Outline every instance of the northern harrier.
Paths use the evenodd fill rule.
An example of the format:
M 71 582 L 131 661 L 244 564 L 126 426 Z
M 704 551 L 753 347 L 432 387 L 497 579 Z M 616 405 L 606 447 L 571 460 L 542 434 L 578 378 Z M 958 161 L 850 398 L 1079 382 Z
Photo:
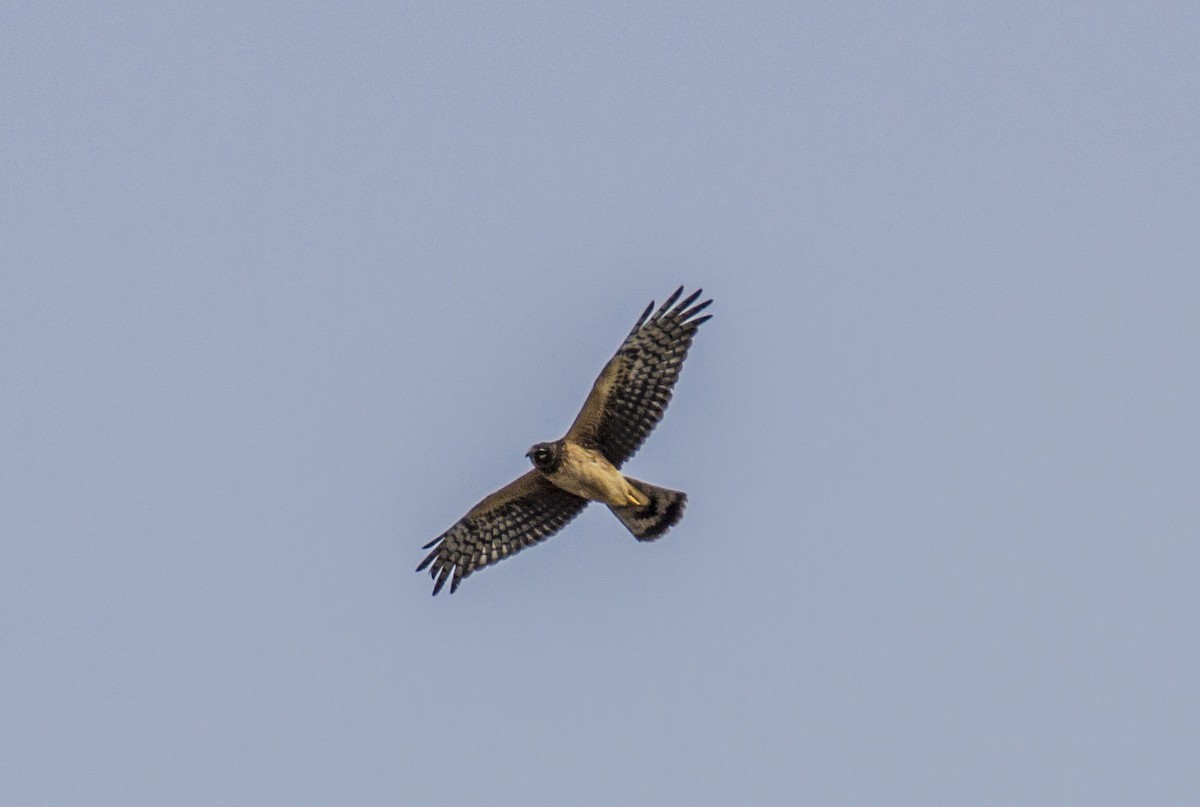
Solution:
M 429 566 L 436 596 L 449 578 L 454 593 L 462 579 L 558 532 L 591 501 L 605 503 L 639 541 L 655 540 L 681 519 L 687 495 L 621 475 L 618 468 L 634 454 L 663 415 L 698 326 L 712 315 L 698 316 L 712 301 L 692 305 L 702 292 L 698 290 L 680 302 L 683 290 L 680 286 L 656 312 L 651 301 L 615 355 L 602 370 L 580 412 L 563 439 L 534 445 L 527 454 L 535 468 L 484 499 L 448 530 L 423 548 L 432 550 L 417 568 L 418 573 Z

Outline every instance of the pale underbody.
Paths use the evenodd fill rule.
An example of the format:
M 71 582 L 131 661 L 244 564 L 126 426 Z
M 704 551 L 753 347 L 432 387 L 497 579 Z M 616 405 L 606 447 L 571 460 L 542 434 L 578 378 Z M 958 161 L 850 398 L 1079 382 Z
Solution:
M 600 452 L 582 447 L 566 441 L 563 446 L 563 456 L 559 467 L 552 473 L 546 475 L 549 480 L 559 487 L 584 498 L 616 507 L 643 506 L 648 503 L 647 497 L 636 489 Z

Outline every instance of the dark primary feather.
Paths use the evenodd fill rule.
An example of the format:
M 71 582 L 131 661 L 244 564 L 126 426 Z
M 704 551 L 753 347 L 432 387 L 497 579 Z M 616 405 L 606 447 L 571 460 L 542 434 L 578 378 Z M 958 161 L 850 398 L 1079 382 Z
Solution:
M 664 414 L 697 328 L 712 315 L 696 316 L 711 304 L 711 299 L 692 306 L 702 291 L 696 291 L 681 301 L 682 285 L 655 312 L 653 301 L 644 311 L 620 348 L 601 373 L 583 409 L 568 433 L 568 439 L 595 444 L 614 465 L 619 467 L 635 453 Z
M 450 578 L 452 594 L 463 579 L 478 569 L 497 562 L 556 533 L 579 513 L 587 504 L 586 500 L 556 487 L 536 471 L 531 471 L 486 498 L 443 534 L 424 547 L 432 550 L 417 568 L 418 572 L 428 567 L 435 582 L 433 594 L 437 594 Z

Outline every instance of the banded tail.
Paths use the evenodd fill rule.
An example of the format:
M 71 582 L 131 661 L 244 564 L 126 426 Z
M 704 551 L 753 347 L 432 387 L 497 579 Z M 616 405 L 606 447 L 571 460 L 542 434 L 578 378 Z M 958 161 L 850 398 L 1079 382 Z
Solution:
M 662 536 L 681 519 L 686 505 L 687 497 L 685 493 L 656 486 L 629 477 L 625 477 L 628 482 L 636 488 L 649 499 L 648 504 L 642 506 L 614 507 L 610 505 L 610 509 L 639 541 L 652 541 Z

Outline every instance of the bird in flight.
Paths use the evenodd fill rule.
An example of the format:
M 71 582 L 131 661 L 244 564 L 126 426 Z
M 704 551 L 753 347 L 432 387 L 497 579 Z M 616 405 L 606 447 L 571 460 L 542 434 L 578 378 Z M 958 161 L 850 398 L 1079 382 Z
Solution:
M 679 287 L 656 311 L 650 302 L 613 358 L 603 368 L 575 421 L 561 439 L 534 445 L 527 454 L 534 468 L 481 501 L 447 531 L 422 548 L 431 550 L 417 568 L 417 573 L 429 567 L 435 596 L 449 579 L 452 593 L 464 578 L 558 532 L 593 500 L 605 504 L 639 541 L 655 541 L 682 518 L 687 495 L 622 475 L 618 469 L 635 453 L 664 414 L 697 328 L 712 315 L 696 316 L 711 304 L 712 299 L 693 305 L 702 292 L 698 290 L 682 300 L 683 287 Z

